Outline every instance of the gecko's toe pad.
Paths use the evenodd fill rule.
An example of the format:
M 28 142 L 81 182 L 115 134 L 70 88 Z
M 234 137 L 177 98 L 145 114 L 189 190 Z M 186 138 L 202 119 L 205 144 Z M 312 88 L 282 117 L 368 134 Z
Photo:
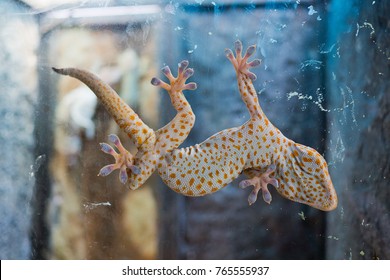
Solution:
M 104 153 L 109 154 L 114 157 L 115 163 L 104 166 L 99 172 L 98 176 L 107 176 L 115 170 L 119 169 L 119 179 L 121 183 L 125 184 L 128 179 L 128 170 L 137 175 L 141 173 L 140 169 L 134 165 L 134 159 L 132 154 L 124 148 L 118 136 L 114 134 L 108 136 L 109 141 L 112 142 L 117 149 L 117 151 L 110 145 L 106 143 L 100 143 L 101 149 Z

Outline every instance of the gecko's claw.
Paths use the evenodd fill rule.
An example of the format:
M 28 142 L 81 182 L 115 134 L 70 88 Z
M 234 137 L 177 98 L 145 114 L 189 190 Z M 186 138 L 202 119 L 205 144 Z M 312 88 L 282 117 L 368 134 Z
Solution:
M 268 184 L 272 185 L 277 188 L 278 188 L 278 183 L 277 179 L 270 177 L 270 174 L 274 172 L 276 170 L 276 166 L 274 165 L 270 165 L 266 171 L 266 172 L 261 175 L 253 177 L 253 178 L 241 181 L 239 185 L 240 188 L 245 188 L 249 186 L 253 186 L 254 187 L 248 198 L 249 205 L 252 205 L 257 199 L 258 193 L 261 189 L 263 199 L 266 203 L 270 204 L 272 200 L 272 196 L 268 189 Z
M 188 67 L 189 63 L 187 60 L 185 60 L 181 61 L 178 65 L 178 73 L 179 75 L 183 73 L 186 69 Z
M 98 175 L 99 176 L 107 176 L 113 171 L 116 169 L 117 169 L 116 164 L 109 164 L 111 165 L 107 165 L 102 168 L 101 169 Z
M 257 79 L 257 76 L 253 73 L 249 71 L 248 71 L 245 73 L 247 77 L 253 81 Z
M 256 67 L 260 65 L 261 64 L 261 60 L 259 59 L 254 59 L 254 60 L 248 63 L 248 66 L 252 67 Z
M 151 81 L 151 84 L 155 86 L 159 86 L 162 82 L 161 80 L 155 77 L 153 77 Z
M 124 165 L 122 165 L 120 169 L 119 175 L 119 179 L 122 184 L 125 184 L 126 183 L 128 179 L 127 170 L 126 171 L 127 167 Z
M 236 40 L 234 44 L 235 48 L 235 49 L 237 56 L 241 55 L 242 49 L 243 48 L 242 44 L 240 40 L 237 40 L 237 42 Z
M 106 176 L 110 174 L 113 170 L 120 169 L 119 175 L 119 179 L 121 183 L 125 184 L 128 179 L 128 169 L 133 173 L 137 175 L 140 174 L 140 169 L 133 164 L 134 160 L 132 154 L 125 149 L 117 135 L 112 134 L 108 136 L 109 141 L 113 143 L 116 148 L 117 148 L 118 152 L 110 145 L 106 143 L 100 143 L 101 149 L 103 152 L 109 154 L 113 156 L 115 160 L 114 164 L 107 165 L 102 168 L 97 176 Z
M 163 67 L 161 71 L 163 72 L 163 73 L 169 80 L 171 83 L 174 79 L 174 76 L 173 76 L 171 71 L 169 67 L 170 66 L 166 66 L 164 67 Z
M 183 75 L 184 80 L 185 79 L 188 79 L 190 77 L 194 74 L 194 70 L 191 68 L 187 68 L 189 69 L 186 69 Z
M 190 63 L 186 60 L 182 60 L 178 65 L 178 73 L 177 78 L 173 76 L 169 67 L 167 66 L 163 67 L 162 70 L 163 74 L 168 78 L 169 84 L 163 81 L 156 77 L 152 78 L 151 83 L 152 85 L 161 87 L 171 93 L 179 92 L 185 90 L 193 90 L 197 88 L 196 83 L 192 82 L 186 84 L 187 79 L 191 77 L 194 73 L 194 70 L 191 68 L 187 68 Z
M 197 84 L 195 82 L 191 82 L 189 83 L 185 85 L 184 84 L 183 90 L 193 90 L 197 89 Z
M 253 46 L 249 46 L 246 51 L 244 58 L 244 59 L 248 60 L 247 59 L 255 53 L 256 49 L 256 45 L 251 45 Z
M 228 59 L 232 61 L 234 59 L 234 55 L 231 49 L 225 49 L 225 54 Z
M 137 166 L 133 165 L 131 165 L 127 167 L 133 172 L 131 173 L 133 173 L 137 175 L 138 175 L 142 172 L 140 170 Z
M 243 57 L 242 54 L 242 44 L 238 39 L 235 43 L 235 50 L 236 54 L 235 57 L 233 53 L 230 49 L 226 49 L 225 52 L 226 57 L 230 60 L 234 67 L 238 75 L 244 75 L 248 77 L 248 78 L 252 80 L 256 80 L 256 75 L 250 71 L 249 70 L 250 68 L 259 66 L 262 60 L 256 59 L 250 62 L 247 62 L 249 57 L 250 57 L 254 54 L 256 50 L 256 46 L 254 45 L 248 47 Z
M 113 148 L 113 147 L 106 143 L 100 143 L 101 148 L 101 152 L 102 151 L 107 154 L 110 154 L 114 156 L 118 154 L 116 152 Z

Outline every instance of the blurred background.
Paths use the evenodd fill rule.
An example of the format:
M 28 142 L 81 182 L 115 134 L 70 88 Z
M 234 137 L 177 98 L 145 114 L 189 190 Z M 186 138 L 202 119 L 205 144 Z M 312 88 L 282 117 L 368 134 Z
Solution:
M 117 0 L 1 0 L 0 5 L 0 209 L 0 259 L 390 259 L 390 67 L 390 1 L 338 0 L 257 0 L 189 1 L 147 0 L 143 1 Z M 273 200 L 269 206 L 261 200 L 249 207 L 247 202 L 248 190 L 238 189 L 239 179 L 215 194 L 198 198 L 189 198 L 174 193 L 156 176 L 152 176 L 141 189 L 132 192 L 119 183 L 117 173 L 107 177 L 96 177 L 100 169 L 113 159 L 99 151 L 99 142 L 106 142 L 108 133 L 118 133 L 127 148 L 133 148 L 88 88 L 76 80 L 53 73 L 51 67 L 76 67 L 92 71 L 109 83 L 149 126 L 156 129 L 168 122 L 175 114 L 167 94 L 150 85 L 151 77 L 163 77 L 159 69 L 168 64 L 175 74 L 177 63 L 186 58 L 196 71 L 191 80 L 198 84 L 198 91 L 185 93 L 197 117 L 196 125 L 182 147 L 199 143 L 218 131 L 244 123 L 249 116 L 238 92 L 234 70 L 223 53 L 239 38 L 245 46 L 257 44 L 257 57 L 262 59 L 262 65 L 254 71 L 259 78 L 254 83 L 265 114 L 287 137 L 316 149 L 326 157 L 339 200 L 338 209 L 327 213 L 282 198 L 272 188 Z

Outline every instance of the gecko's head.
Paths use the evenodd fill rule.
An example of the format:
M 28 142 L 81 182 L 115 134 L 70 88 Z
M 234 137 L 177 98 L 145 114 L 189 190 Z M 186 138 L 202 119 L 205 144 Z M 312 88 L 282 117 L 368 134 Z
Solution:
M 303 203 L 318 209 L 325 211 L 334 210 L 337 206 L 337 196 L 332 182 L 329 173 L 327 164 L 324 158 L 315 150 L 309 147 L 295 143 L 294 142 L 289 149 L 289 153 L 285 162 L 287 167 L 280 175 L 281 180 L 279 189 L 279 193 L 287 198 L 297 202 Z

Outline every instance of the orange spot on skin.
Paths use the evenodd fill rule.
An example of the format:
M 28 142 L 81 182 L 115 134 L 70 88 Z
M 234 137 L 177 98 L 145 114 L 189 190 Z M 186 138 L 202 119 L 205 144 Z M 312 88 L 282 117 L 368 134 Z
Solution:
M 291 178 L 291 182 L 294 183 L 296 182 L 294 178 Z
M 189 196 L 193 196 L 194 194 L 192 190 L 188 190 L 186 194 Z
M 191 187 L 194 183 L 195 179 L 193 178 L 191 178 L 189 182 L 189 184 Z
M 135 115 L 131 115 L 130 118 L 130 120 L 135 120 Z
M 178 185 L 181 185 L 181 181 L 178 179 L 177 178 L 176 185 L 180 186 Z
M 304 157 L 301 159 L 305 162 L 312 162 L 312 159 L 310 158 Z
M 174 173 L 172 173 L 168 176 L 173 179 L 176 178 L 176 174 Z

